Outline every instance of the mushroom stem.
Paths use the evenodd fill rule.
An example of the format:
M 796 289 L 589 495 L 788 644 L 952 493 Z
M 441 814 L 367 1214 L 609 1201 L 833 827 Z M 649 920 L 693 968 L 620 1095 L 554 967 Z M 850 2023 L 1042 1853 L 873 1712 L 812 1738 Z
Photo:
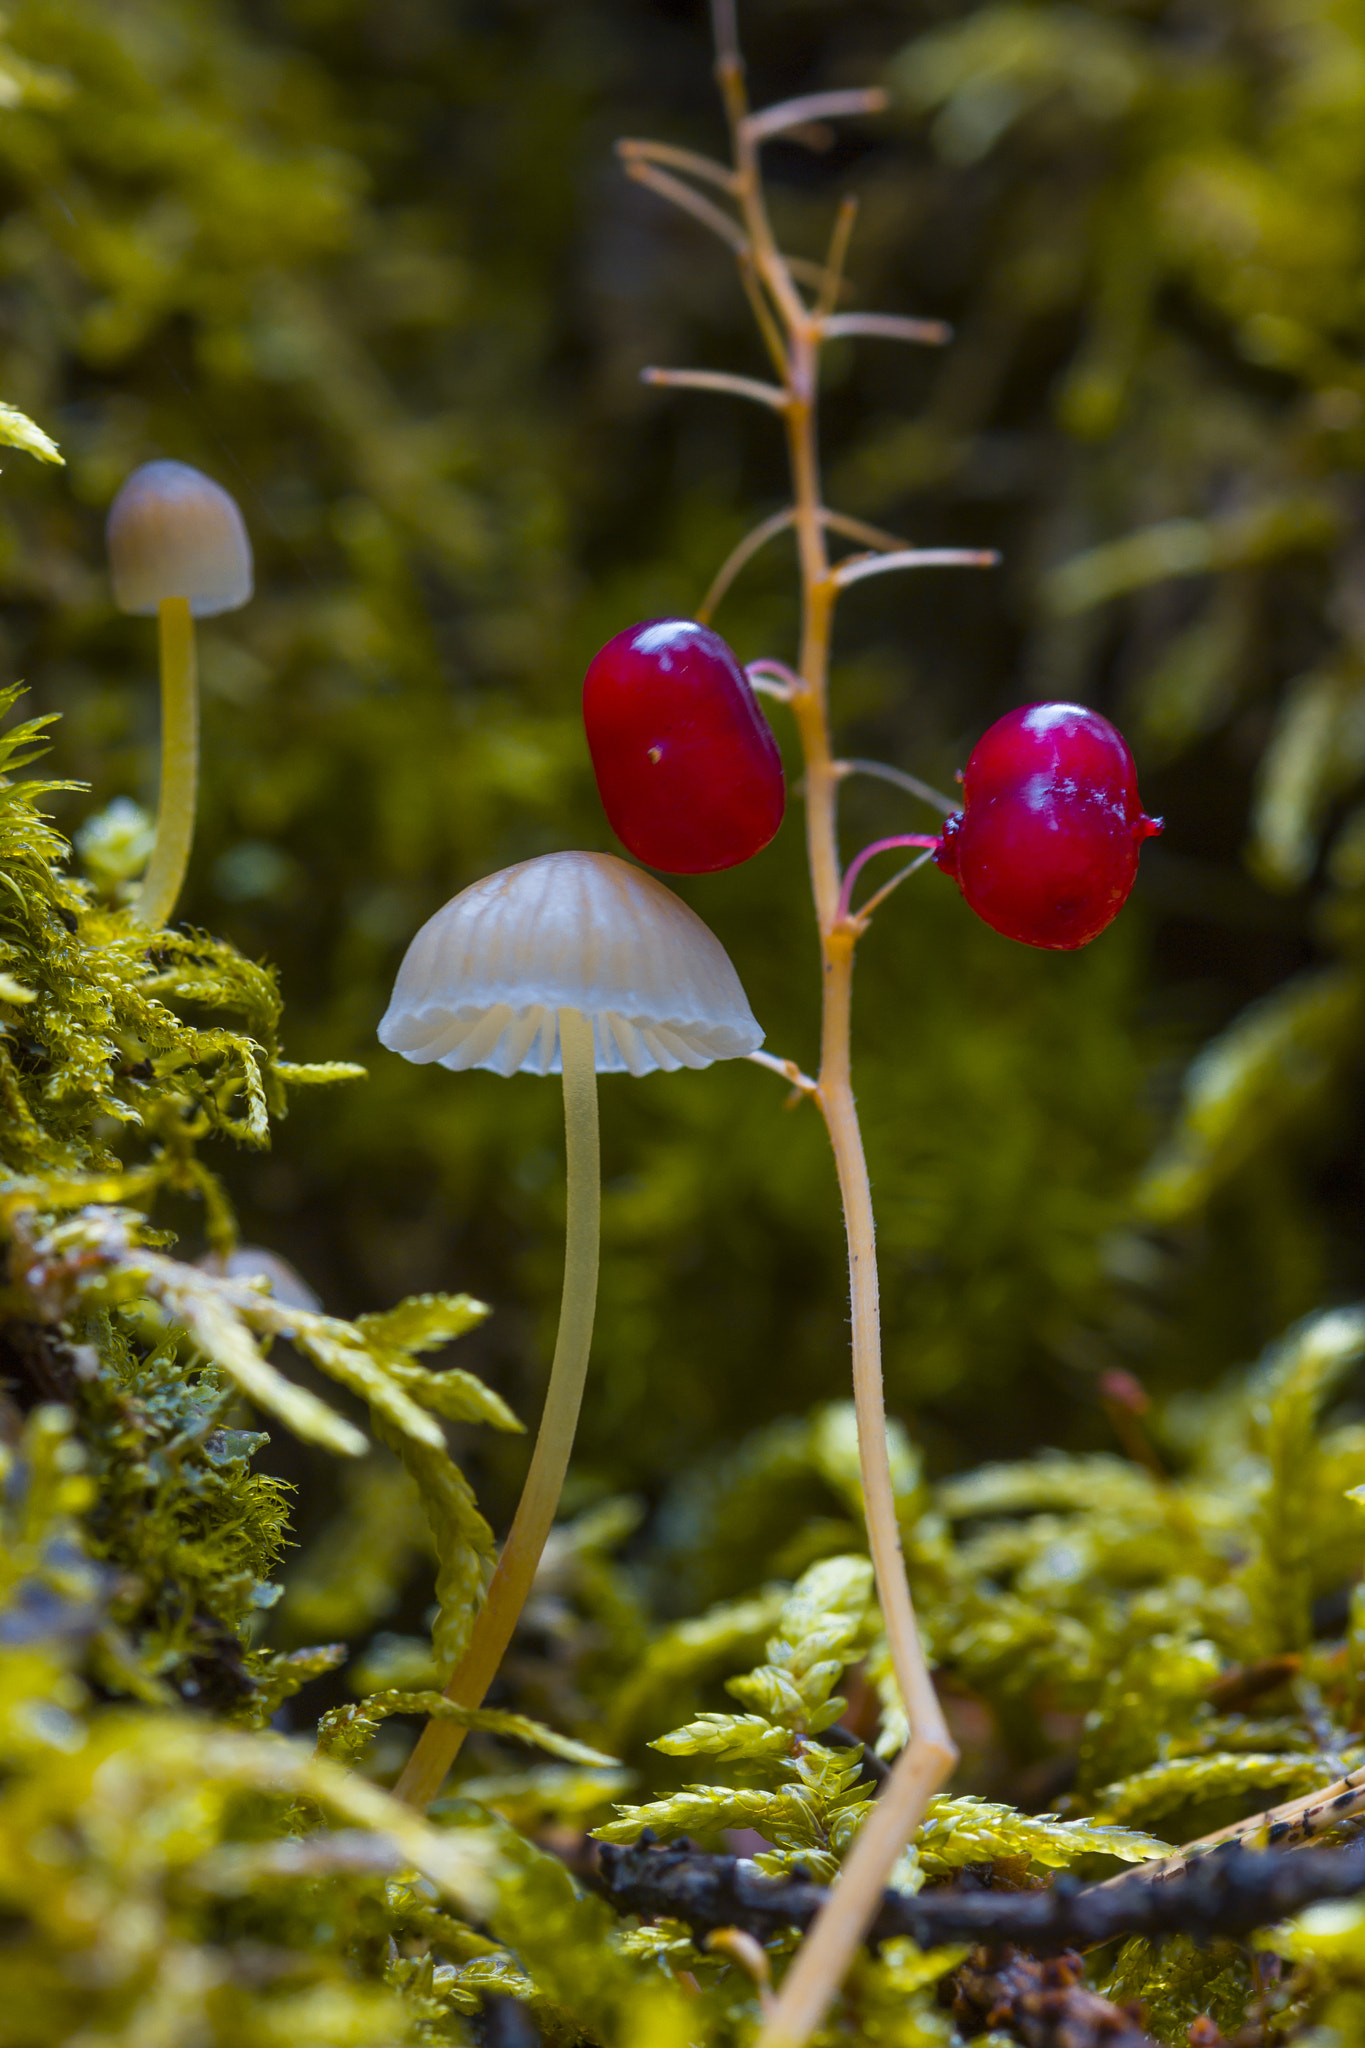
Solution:
M 559 1329 L 539 1432 L 518 1509 L 466 1652 L 445 1688 L 446 1697 L 467 1708 L 479 1708 L 498 1669 L 528 1595 L 556 1513 L 570 1457 L 585 1383 L 595 1311 L 600 1241 L 600 1158 L 593 1022 L 575 1009 L 558 1011 L 565 1117 L 567 1177 L 567 1216 L 565 1262 Z M 418 1811 L 425 1811 L 435 1797 L 464 1739 L 465 1728 L 429 1720 L 393 1791 Z
M 154 930 L 165 926 L 174 908 L 183 882 L 194 831 L 198 773 L 198 701 L 194 624 L 187 598 L 167 596 L 158 605 L 161 694 L 161 770 L 156 840 L 140 891 L 133 908 L 136 921 Z

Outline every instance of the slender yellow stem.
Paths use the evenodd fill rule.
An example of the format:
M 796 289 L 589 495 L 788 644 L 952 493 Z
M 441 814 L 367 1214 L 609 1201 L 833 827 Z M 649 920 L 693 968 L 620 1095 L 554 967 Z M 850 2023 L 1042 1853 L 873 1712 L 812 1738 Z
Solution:
M 466 1653 L 445 1687 L 446 1697 L 467 1708 L 479 1708 L 498 1669 L 528 1595 L 559 1502 L 577 1424 L 588 1363 L 595 1309 L 600 1242 L 600 1156 L 593 1028 L 590 1020 L 574 1009 L 559 1011 L 567 1160 L 567 1218 L 565 1264 L 559 1327 L 540 1428 L 520 1502 Z M 467 1731 L 449 1723 L 429 1721 L 395 1786 L 395 1794 L 423 1812 L 435 1798 Z
M 194 832 L 198 773 L 198 703 L 194 624 L 187 599 L 174 597 L 161 600 L 158 613 L 161 692 L 161 770 L 156 840 L 133 912 L 138 922 L 156 930 L 164 926 L 173 911 L 183 882 Z

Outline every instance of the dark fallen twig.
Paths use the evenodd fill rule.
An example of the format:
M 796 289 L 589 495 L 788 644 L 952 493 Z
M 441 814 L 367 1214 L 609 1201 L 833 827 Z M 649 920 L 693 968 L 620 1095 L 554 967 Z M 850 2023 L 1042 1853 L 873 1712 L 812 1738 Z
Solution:
M 952 1980 L 952 2012 L 969 2036 L 985 2030 L 1008 2033 L 1029 2048 L 1156 2048 L 1133 2014 L 1089 1989 L 1083 1982 L 1081 1959 L 1072 1952 L 1042 1962 L 1010 1950 L 994 1954 L 979 1948 L 956 1970 Z
M 531 2014 L 523 2003 L 514 1997 L 494 1994 L 485 1996 L 476 2026 L 481 2048 L 541 2048 L 543 2037 Z
M 820 1733 L 819 1742 L 828 1747 L 862 1750 L 861 1764 L 864 1775 L 879 1790 L 890 1776 L 890 1766 L 868 1745 L 846 1728 L 836 1724 Z
M 1186 1933 L 1202 1936 L 1239 1936 L 1270 1924 L 1312 1901 L 1365 1891 L 1365 1844 L 1281 1854 L 1234 1845 L 1207 1855 L 1159 1886 L 1138 1876 L 1085 1888 L 1065 1876 L 1044 1890 L 929 1891 L 916 1896 L 889 1891 L 867 1938 L 872 1943 L 907 1934 L 923 1947 L 962 1943 L 1017 1946 L 1045 1956 L 1094 1947 L 1117 1936 Z M 621 1913 L 680 1920 L 699 1938 L 718 1927 L 737 1926 L 763 1939 L 786 1927 L 808 1927 L 830 1894 L 812 1881 L 767 1878 L 745 1859 L 700 1853 L 686 1843 L 666 1847 L 645 1839 L 633 1846 L 600 1845 L 600 1891 Z

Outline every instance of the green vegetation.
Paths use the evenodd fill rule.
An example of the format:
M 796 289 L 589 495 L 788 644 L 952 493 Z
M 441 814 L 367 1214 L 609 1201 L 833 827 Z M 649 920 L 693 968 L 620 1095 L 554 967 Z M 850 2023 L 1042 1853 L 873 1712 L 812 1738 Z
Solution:
M 616 132 L 719 145 L 702 10 L 588 0 L 502 10 L 366 0 L 15 0 L 0 31 L 0 444 L 0 1095 L 0 1993 L 2 2048 L 341 2048 L 530 2042 L 660 2048 L 751 2039 L 759 1988 L 735 1955 L 617 1915 L 583 1883 L 587 1840 L 683 1835 L 827 1881 L 871 1803 L 866 1761 L 906 1733 L 869 1577 L 847 1375 L 846 1272 L 828 1145 L 814 1113 L 744 1062 L 605 1086 L 602 1303 L 566 1518 L 487 1710 L 440 1707 L 519 1488 L 552 1333 L 564 1226 L 555 1089 L 410 1068 L 373 1041 L 398 956 L 423 917 L 478 874 L 559 846 L 609 847 L 576 714 L 577 679 L 595 646 L 634 618 L 693 609 L 729 546 L 783 499 L 773 427 L 724 399 L 643 391 L 646 361 L 762 370 L 725 254 L 612 170 Z M 881 77 L 891 112 L 769 153 L 774 210 L 789 247 L 816 257 L 845 189 L 864 198 L 849 263 L 861 305 L 951 317 L 957 339 L 934 359 L 859 340 L 829 354 L 829 496 L 922 542 L 1001 547 L 1000 577 L 872 582 L 841 608 L 832 700 L 842 745 L 947 785 L 984 723 L 1017 701 L 1074 695 L 1122 723 L 1166 832 L 1115 928 L 1078 956 L 1033 954 L 994 936 L 931 870 L 892 900 L 858 965 L 854 1068 L 873 1176 L 899 1516 L 918 1610 L 964 1761 L 896 1871 L 901 1886 L 1105 1877 L 1365 1763 L 1365 1284 L 1360 1077 L 1365 994 L 1365 635 L 1359 471 L 1364 454 L 1365 8 L 1355 0 L 751 1 L 741 19 L 756 100 Z M 149 633 L 114 613 L 102 574 L 101 517 L 127 471 L 157 454 L 195 462 L 238 494 L 257 550 L 257 600 L 200 631 L 205 775 L 182 921 L 149 939 L 130 914 L 155 786 L 157 706 Z M 1365 1907 L 1348 1900 L 1242 1942 L 1131 1941 L 1088 1958 L 1090 1982 L 1173 2044 L 1204 2014 L 1230 2035 L 1348 2047 L 1365 2029 Z M 681 885 L 732 953 L 772 1051 L 813 1067 L 818 995 L 796 806 L 776 844 L 746 868 Z M 964 1953 L 892 1941 L 859 1960 L 822 2039 L 950 2048 L 967 2024 L 945 1990 Z M 716 621 L 745 659 L 794 653 L 794 577 L 778 539 L 726 596 Z M 385 1792 L 428 1711 L 471 1726 L 455 1783 L 422 1823 Z M 859 780 L 843 792 L 844 845 L 924 823 L 888 785 Z

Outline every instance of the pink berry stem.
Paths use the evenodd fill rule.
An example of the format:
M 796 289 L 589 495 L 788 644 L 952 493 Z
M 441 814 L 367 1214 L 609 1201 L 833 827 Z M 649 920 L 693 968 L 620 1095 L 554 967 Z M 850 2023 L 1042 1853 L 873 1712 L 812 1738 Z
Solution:
M 802 678 L 786 664 L 770 658 L 762 658 L 746 666 L 745 674 L 755 690 L 790 702 L 793 696 L 804 688 Z
M 900 848 L 913 847 L 936 852 L 942 843 L 941 837 L 913 834 L 888 837 L 869 844 L 854 857 L 844 875 L 836 913 L 836 921 L 843 922 L 849 917 L 853 887 L 859 874 L 868 861 L 881 852 Z

